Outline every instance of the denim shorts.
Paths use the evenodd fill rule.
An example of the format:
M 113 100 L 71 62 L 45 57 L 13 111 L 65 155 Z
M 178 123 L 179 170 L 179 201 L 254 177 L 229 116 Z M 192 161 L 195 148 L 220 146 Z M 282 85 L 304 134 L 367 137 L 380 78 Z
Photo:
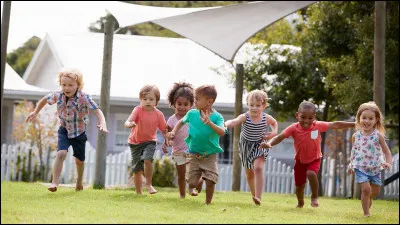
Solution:
M 74 138 L 68 138 L 68 132 L 65 128 L 60 126 L 58 130 L 58 151 L 62 150 L 66 150 L 68 151 L 69 146 L 73 145 L 72 146 L 73 150 L 73 156 L 80 160 L 81 161 L 85 161 L 85 146 L 87 139 L 86 133 L 84 132 L 78 136 Z
M 152 162 L 153 162 L 153 159 L 156 147 L 156 142 L 154 141 L 150 141 L 146 142 L 137 144 L 129 144 L 131 150 L 132 162 L 132 170 L 134 173 L 138 173 L 140 171 L 144 171 L 144 160 L 148 160 Z
M 369 183 L 374 184 L 380 186 L 382 185 L 381 175 L 380 171 L 378 174 L 371 176 L 373 175 L 368 175 L 355 168 L 354 169 L 354 170 L 356 178 L 356 182 L 358 183 L 371 182 Z

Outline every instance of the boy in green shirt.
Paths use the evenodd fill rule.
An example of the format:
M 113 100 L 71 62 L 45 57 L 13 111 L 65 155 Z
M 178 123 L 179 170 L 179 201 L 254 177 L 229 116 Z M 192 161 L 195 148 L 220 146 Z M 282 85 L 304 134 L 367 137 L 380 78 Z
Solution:
M 217 96 L 217 92 L 214 85 L 203 85 L 195 89 L 195 103 L 196 109 L 189 110 L 187 113 L 175 126 L 173 130 L 166 135 L 170 140 L 174 138 L 176 132 L 181 128 L 184 123 L 189 123 L 188 136 L 185 140 L 189 149 L 187 155 L 187 166 L 186 179 L 189 185 L 189 194 L 193 196 L 197 196 L 198 192 L 194 189 L 202 190 L 200 186 L 205 179 L 206 187 L 206 199 L 205 203 L 208 205 L 211 203 L 214 192 L 215 186 L 218 180 L 217 153 L 223 152 L 223 150 L 219 144 L 219 137 L 225 135 L 226 130 L 224 127 L 224 119 L 221 114 L 211 107 L 215 101 Z

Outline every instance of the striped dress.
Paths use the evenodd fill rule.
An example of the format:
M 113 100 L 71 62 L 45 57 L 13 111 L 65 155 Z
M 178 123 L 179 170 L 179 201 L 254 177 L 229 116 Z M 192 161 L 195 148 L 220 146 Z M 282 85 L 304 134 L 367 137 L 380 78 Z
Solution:
M 242 124 L 241 129 L 239 144 L 239 152 L 242 164 L 242 166 L 248 169 L 254 169 L 253 160 L 258 157 L 263 156 L 266 160 L 270 149 L 259 149 L 260 144 L 263 140 L 263 136 L 268 132 L 269 125 L 266 123 L 267 119 L 267 114 L 263 112 L 261 123 L 256 124 L 251 121 L 250 116 L 246 112 L 246 121 Z

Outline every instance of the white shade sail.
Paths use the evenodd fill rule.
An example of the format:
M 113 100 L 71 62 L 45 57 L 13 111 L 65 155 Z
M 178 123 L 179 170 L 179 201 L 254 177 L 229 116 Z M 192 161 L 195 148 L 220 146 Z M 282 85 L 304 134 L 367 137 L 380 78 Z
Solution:
M 228 61 L 232 62 L 237 51 L 243 43 L 257 32 L 278 20 L 296 11 L 308 6 L 317 1 L 262 1 L 258 2 L 253 2 L 205 10 L 166 18 L 153 20 L 151 21 L 157 24 L 181 35 L 207 48 Z

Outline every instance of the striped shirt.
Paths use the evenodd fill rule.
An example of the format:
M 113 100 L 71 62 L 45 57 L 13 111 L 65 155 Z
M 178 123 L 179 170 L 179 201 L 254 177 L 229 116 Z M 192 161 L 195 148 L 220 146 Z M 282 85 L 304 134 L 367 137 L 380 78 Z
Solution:
M 65 128 L 68 132 L 68 138 L 74 138 L 86 131 L 86 128 L 89 121 L 89 109 L 94 110 L 99 109 L 98 105 L 94 102 L 90 96 L 81 91 L 77 91 L 74 97 L 69 98 L 61 91 L 57 91 L 51 93 L 47 95 L 47 103 L 50 105 L 57 103 L 57 112 L 60 122 L 60 126 Z
M 241 131 L 239 143 L 239 154 L 242 162 L 242 166 L 248 169 L 254 169 L 253 160 L 263 155 L 266 161 L 270 149 L 259 149 L 260 144 L 263 140 L 264 135 L 268 132 L 267 114 L 263 112 L 262 119 L 260 122 L 256 124 L 251 121 L 250 116 L 246 112 L 246 118 L 245 122 L 241 125 Z

